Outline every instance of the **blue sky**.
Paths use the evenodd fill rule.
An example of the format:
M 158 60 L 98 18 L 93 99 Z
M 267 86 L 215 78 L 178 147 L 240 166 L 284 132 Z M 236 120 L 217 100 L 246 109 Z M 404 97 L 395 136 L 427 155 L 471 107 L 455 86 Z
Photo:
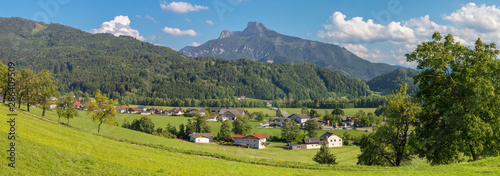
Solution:
M 218 37 L 222 30 L 240 31 L 244 29 L 248 21 L 257 21 L 280 33 L 312 40 L 341 45 L 361 57 L 370 61 L 414 67 L 415 63 L 405 63 L 404 54 L 413 51 L 418 43 L 428 41 L 434 31 L 439 31 L 443 34 L 452 33 L 461 44 L 470 45 L 480 36 L 483 41 L 499 43 L 500 37 L 500 16 L 499 1 L 473 1 L 451 0 L 442 1 L 414 0 L 328 0 L 306 1 L 284 0 L 216 0 L 142 1 L 46 0 L 36 1 L 3 1 L 0 10 L 0 17 L 20 17 L 50 23 L 58 23 L 93 33 L 107 32 L 117 35 L 128 35 L 144 41 L 169 47 L 178 50 L 188 45 L 197 45 Z

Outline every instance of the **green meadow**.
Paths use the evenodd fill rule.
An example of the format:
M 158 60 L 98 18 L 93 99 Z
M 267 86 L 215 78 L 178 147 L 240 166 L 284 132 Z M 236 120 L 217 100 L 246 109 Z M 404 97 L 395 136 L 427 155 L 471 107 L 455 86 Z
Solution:
M 332 166 L 318 165 L 312 161 L 312 157 L 319 150 L 289 150 L 283 149 L 284 143 L 273 143 L 267 148 L 259 150 L 220 145 L 196 144 L 176 139 L 167 139 L 114 126 L 103 125 L 101 133 L 97 134 L 97 123 L 91 122 L 84 111 L 80 111 L 80 116 L 70 120 L 69 125 L 65 125 L 67 119 L 60 119 L 64 124 L 58 122 L 56 113 L 49 111 L 45 117 L 40 117 L 42 111 L 37 108 L 31 108 L 31 113 L 17 111 L 16 122 L 16 168 L 9 167 L 7 158 L 9 141 L 6 136 L 9 132 L 9 125 L 6 121 L 12 116 L 7 116 L 8 110 L 3 104 L 0 108 L 0 138 L 0 145 L 4 152 L 0 152 L 0 165 L 1 175 L 500 175 L 500 156 L 470 163 L 462 163 L 439 166 L 430 166 L 424 163 L 398 167 L 383 167 L 361 166 L 355 165 L 359 152 L 359 148 L 355 146 L 348 146 L 337 148 L 332 148 L 332 152 L 337 156 L 338 165 Z M 135 118 L 135 116 L 121 116 L 117 118 Z M 182 123 L 183 117 L 177 117 L 176 121 Z

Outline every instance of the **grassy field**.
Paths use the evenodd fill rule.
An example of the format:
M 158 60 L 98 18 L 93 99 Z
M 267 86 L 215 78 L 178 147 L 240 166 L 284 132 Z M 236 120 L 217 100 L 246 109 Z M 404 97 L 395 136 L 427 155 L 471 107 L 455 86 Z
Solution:
M 268 148 L 260 150 L 225 146 L 195 144 L 175 139 L 167 139 L 118 127 L 102 125 L 101 133 L 97 135 L 97 124 L 92 122 L 82 113 L 80 118 L 71 119 L 69 126 L 57 122 L 57 118 L 54 112 L 48 112 L 45 121 L 34 117 L 41 114 L 40 109 L 32 108 L 33 115 L 19 114 L 16 118 L 16 155 L 18 156 L 15 169 L 7 167 L 7 152 L 0 152 L 0 169 L 3 175 L 395 175 L 500 175 L 500 157 L 486 159 L 478 162 L 456 164 L 441 166 L 405 166 L 397 168 L 389 167 L 374 167 L 354 165 L 356 161 L 355 155 L 359 154 L 359 149 L 355 146 L 332 148 L 332 152 L 337 155 L 338 166 L 324 166 L 316 165 L 311 158 L 318 150 L 298 150 L 292 151 L 283 149 L 283 143 L 272 143 Z M 9 130 L 7 112 L 7 107 L 0 106 L 0 121 L 5 122 L 0 124 L 0 136 L 6 136 Z M 209 155 L 226 156 L 235 160 L 216 159 L 178 152 L 173 152 L 168 148 L 176 148 L 180 151 L 199 151 Z M 286 168 L 286 163 L 299 160 L 305 168 Z M 6 137 L 0 137 L 0 144 L 7 149 L 8 141 Z M 269 164 L 251 164 L 266 162 Z M 297 163 L 289 166 L 297 167 Z M 307 169 L 314 166 L 316 169 Z
M 343 109 L 345 115 L 355 115 L 359 110 L 363 110 L 366 113 L 375 112 L 376 108 L 349 108 L 347 109 Z M 290 114 L 301 113 L 302 108 L 282 108 L 282 109 Z M 334 110 L 332 109 L 315 109 L 318 113 L 322 115 L 322 116 L 325 115 L 325 111 L 329 114 Z

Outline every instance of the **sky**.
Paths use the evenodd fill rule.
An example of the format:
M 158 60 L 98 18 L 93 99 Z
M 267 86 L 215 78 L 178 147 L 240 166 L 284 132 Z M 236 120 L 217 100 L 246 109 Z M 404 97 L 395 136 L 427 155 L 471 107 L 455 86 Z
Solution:
M 19 17 L 47 23 L 57 23 L 79 29 L 91 33 L 110 33 L 116 36 L 127 35 L 142 41 L 164 46 L 179 50 L 186 46 L 196 46 L 217 38 L 223 30 L 242 31 L 249 21 L 261 22 L 270 29 L 282 34 L 343 46 L 360 57 L 375 63 L 385 63 L 415 68 L 417 63 L 407 63 L 404 54 L 412 52 L 418 44 L 431 40 L 432 35 L 436 30 L 443 34 L 452 34 L 455 40 L 466 46 L 472 46 L 479 37 L 484 42 L 500 42 L 500 1 L 484 0 L 480 1 L 446 0 L 321 0 L 308 1 L 288 0 L 179 0 L 175 1 L 141 0 L 102 1 L 88 0 L 24 0 L 22 1 L 3 1 L 0 7 L 0 17 Z

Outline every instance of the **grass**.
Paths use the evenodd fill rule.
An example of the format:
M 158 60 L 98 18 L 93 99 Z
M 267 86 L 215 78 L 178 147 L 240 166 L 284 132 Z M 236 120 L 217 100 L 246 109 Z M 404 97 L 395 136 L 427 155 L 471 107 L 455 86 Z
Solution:
M 370 112 L 374 113 L 376 109 L 377 108 L 350 108 L 346 109 L 343 109 L 345 115 L 354 115 L 360 110 L 362 110 L 366 113 L 370 113 Z M 283 110 L 289 113 L 290 114 L 301 113 L 302 108 L 280 108 Z M 325 111 L 329 114 L 334 110 L 332 109 L 315 109 L 321 116 L 325 115 Z M 310 108 L 309 109 L 310 111 Z
M 71 120 L 69 125 L 57 124 L 57 116 L 52 112 L 48 112 L 46 116 L 47 120 L 41 120 L 28 115 L 20 114 L 16 117 L 16 141 L 18 160 L 16 164 L 16 169 L 8 168 L 6 159 L 0 159 L 0 165 L 1 175 L 368 175 L 500 175 L 500 157 L 491 158 L 471 163 L 464 163 L 440 166 L 405 166 L 397 168 L 389 167 L 375 167 L 354 165 L 356 161 L 355 155 L 360 152 L 358 147 L 352 146 L 337 148 L 332 148 L 332 153 L 337 155 L 338 166 L 321 166 L 314 163 L 311 158 L 319 150 L 283 150 L 283 143 L 272 143 L 268 148 L 260 150 L 225 146 L 195 144 L 175 139 L 167 139 L 118 127 L 103 125 L 101 133 L 97 134 L 97 124 L 90 121 L 85 115 Z M 180 151 L 198 151 L 209 156 L 223 156 L 234 160 L 207 158 L 181 152 L 173 152 L 167 148 L 174 148 Z M 9 128 L 7 123 L 0 123 L 0 136 L 7 136 Z M 7 121 L 7 107 L 0 106 L 0 121 Z M 0 145 L 5 147 L 8 142 L 6 137 L 0 137 Z M 38 108 L 32 108 L 32 112 L 37 115 L 42 114 Z M 285 168 L 289 162 L 291 167 L 309 166 L 303 169 L 297 168 Z M 8 152 L 0 152 L 0 158 L 6 158 Z M 304 164 L 293 164 L 297 160 Z M 263 162 L 267 164 L 251 164 Z M 306 169 L 312 167 L 317 169 Z

